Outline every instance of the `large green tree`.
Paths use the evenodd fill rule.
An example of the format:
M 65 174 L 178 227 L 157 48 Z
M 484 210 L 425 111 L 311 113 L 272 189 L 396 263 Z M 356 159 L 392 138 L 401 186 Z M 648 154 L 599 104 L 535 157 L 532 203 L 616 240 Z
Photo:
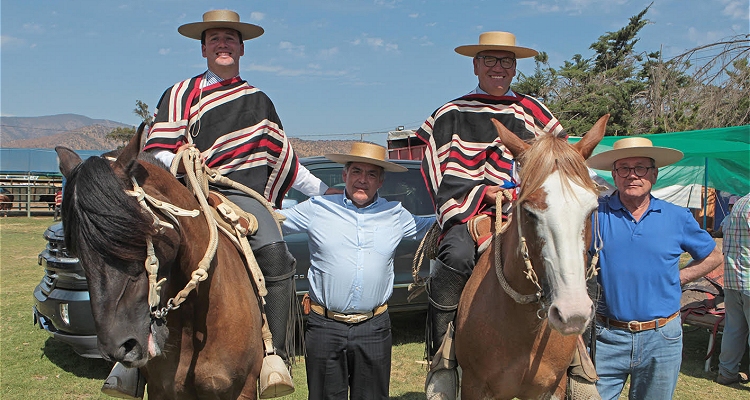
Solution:
M 540 53 L 535 59 L 536 67 L 531 75 L 520 73 L 512 89 L 541 99 L 559 119 L 570 135 L 584 134 L 602 114 L 611 113 L 607 135 L 626 135 L 681 131 L 750 124 L 750 98 L 747 94 L 750 90 L 750 35 L 741 35 L 692 49 L 669 60 L 663 60 L 660 51 L 634 52 L 640 31 L 650 22 L 644 18 L 650 6 L 628 20 L 628 24 L 618 31 L 605 33 L 589 47 L 594 53 L 589 59 L 578 53 L 558 69 L 552 68 L 545 53 Z

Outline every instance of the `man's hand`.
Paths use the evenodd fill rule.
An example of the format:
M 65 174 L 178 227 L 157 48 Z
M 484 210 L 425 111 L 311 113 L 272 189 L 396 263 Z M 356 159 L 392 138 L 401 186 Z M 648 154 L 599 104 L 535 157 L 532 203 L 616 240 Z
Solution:
M 497 194 L 501 191 L 501 187 L 499 186 L 488 186 L 486 191 L 485 192 L 482 202 L 491 206 L 495 206 Z
M 191 148 L 191 147 L 195 147 L 195 145 L 190 143 L 187 143 L 183 144 L 177 149 L 176 154 L 178 154 Z M 178 166 L 177 173 L 180 174 L 185 174 L 186 172 L 184 166 L 184 165 L 181 161 Z M 204 160 L 201 155 L 201 166 L 205 165 L 205 160 Z

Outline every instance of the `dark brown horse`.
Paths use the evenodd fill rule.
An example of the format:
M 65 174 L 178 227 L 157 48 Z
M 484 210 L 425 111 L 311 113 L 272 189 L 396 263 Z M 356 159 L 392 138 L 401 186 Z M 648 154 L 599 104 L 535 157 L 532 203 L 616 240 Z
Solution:
M 3 216 L 7 216 L 9 211 L 12 209 L 12 206 L 14 198 L 13 194 L 8 193 L 6 194 L 0 194 L 0 213 L 4 214 L 3 215 Z
M 566 371 L 573 357 L 578 336 L 583 332 L 593 316 L 594 308 L 586 289 L 586 251 L 591 231 L 590 217 L 597 204 L 597 187 L 589 175 L 584 161 L 602 138 L 609 115 L 601 118 L 591 130 L 573 147 L 565 139 L 547 135 L 539 136 L 531 147 L 494 120 L 500 139 L 519 162 L 521 187 L 510 221 L 501 235 L 495 235 L 492 249 L 481 256 L 462 294 L 456 319 L 455 348 L 457 360 L 463 371 L 461 389 L 463 399 L 530 399 L 565 398 Z
M 139 153 L 140 132 L 115 160 L 93 156 L 84 161 L 72 150 L 57 147 L 61 172 L 68 179 L 62 204 L 66 243 L 71 251 L 79 257 L 87 276 L 100 351 L 105 359 L 120 362 L 128 367 L 139 367 L 146 377 L 149 399 L 256 399 L 257 381 L 263 356 L 261 333 L 262 318 L 255 287 L 249 276 L 243 259 L 232 243 L 221 234 L 218 238 L 218 247 L 208 269 L 208 276 L 183 298 L 179 294 L 191 279 L 209 244 L 209 226 L 193 194 L 156 160 Z M 151 204 L 138 202 L 145 196 L 155 199 Z M 158 208 L 159 201 L 176 207 Z M 174 298 L 185 299 L 175 307 Z

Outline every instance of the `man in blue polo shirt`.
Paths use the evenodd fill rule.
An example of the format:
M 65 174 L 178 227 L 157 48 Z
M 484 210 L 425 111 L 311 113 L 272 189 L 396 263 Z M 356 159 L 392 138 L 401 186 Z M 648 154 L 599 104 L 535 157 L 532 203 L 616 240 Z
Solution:
M 599 282 L 603 292 L 597 307 L 595 364 L 599 379 L 596 385 L 602 399 L 618 399 L 626 380 L 630 377 L 629 399 L 671 399 L 675 389 L 682 359 L 682 324 L 679 315 L 682 285 L 703 276 L 721 264 L 722 256 L 712 237 L 701 228 L 688 210 L 652 196 L 650 192 L 658 177 L 658 168 L 679 161 L 683 154 L 677 150 L 653 146 L 649 139 L 632 137 L 616 141 L 613 149 L 593 156 L 586 162 L 594 169 L 611 170 L 617 191 L 600 199 L 598 212 L 591 218 L 601 234 L 601 242 L 595 239 L 592 244 L 593 252 L 599 247 Z M 694 259 L 682 269 L 678 268 L 680 255 L 686 251 Z
M 377 194 L 384 181 L 385 172 L 405 172 L 406 168 L 385 160 L 386 150 L 383 146 L 356 141 L 349 154 L 329 154 L 325 156 L 333 161 L 345 164 L 342 175 L 345 185 L 344 194 L 316 196 L 291 208 L 279 210 L 286 218 L 282 227 L 284 234 L 308 232 L 311 268 L 308 272 L 311 304 L 305 331 L 307 347 L 305 356 L 309 399 L 352 399 L 389 399 L 392 341 L 387 303 L 392 293 L 394 276 L 393 259 L 396 248 L 403 238 L 418 239 L 424 236 L 435 221 L 435 217 L 415 217 L 398 202 L 388 201 Z

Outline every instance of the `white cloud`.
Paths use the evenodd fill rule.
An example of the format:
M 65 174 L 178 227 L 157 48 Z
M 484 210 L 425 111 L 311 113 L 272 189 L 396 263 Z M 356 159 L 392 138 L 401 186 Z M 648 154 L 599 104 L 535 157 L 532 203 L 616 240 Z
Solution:
M 746 1 L 726 0 L 722 1 L 725 5 L 721 15 L 725 15 L 733 19 L 748 20 L 750 17 L 748 11 L 748 5 Z
M 265 18 L 265 14 L 260 12 L 252 12 L 250 15 L 250 20 L 258 22 L 263 20 Z
M 41 34 L 45 32 L 45 30 L 40 24 L 30 23 L 26 23 L 22 25 L 24 31 L 31 33 L 37 34 Z
M 21 46 L 25 44 L 25 40 L 11 36 L 5 35 L 0 35 L 0 47 L 4 48 L 10 46 L 10 47 L 17 46 Z
M 320 58 L 330 58 L 335 56 L 339 54 L 339 50 L 338 47 L 332 47 L 334 48 L 324 49 L 320 50 L 318 54 Z
M 279 49 L 286 51 L 288 53 L 300 56 L 304 56 L 305 50 L 305 46 L 303 45 L 296 45 L 290 42 L 286 41 L 283 41 L 279 43 Z
M 371 46 L 372 47 L 383 47 L 384 45 L 384 40 L 381 38 L 367 38 L 366 40 L 367 44 Z
M 424 35 L 426 36 L 422 36 L 414 39 L 419 43 L 420 46 L 433 46 L 434 44 L 433 42 L 429 40 L 428 36 Z
M 545 13 L 557 12 L 560 11 L 560 7 L 556 3 L 552 4 L 546 3 L 541 3 L 537 1 L 524 1 L 520 4 L 532 9 L 538 12 Z
M 537 12 L 544 13 L 556 13 L 563 12 L 567 15 L 579 15 L 585 12 L 590 13 L 592 9 L 608 11 L 614 11 L 620 6 L 628 3 L 628 0 L 610 0 L 606 1 L 594 0 L 558 0 L 554 2 L 550 2 L 533 0 L 529 0 L 520 2 L 520 4 Z
M 320 65 L 314 64 L 309 64 L 304 68 L 300 68 L 294 69 L 276 65 L 268 65 L 254 64 L 254 63 L 243 69 L 248 71 L 272 73 L 278 76 L 300 76 L 323 77 L 339 77 L 348 75 L 348 71 L 344 70 L 325 70 L 320 67 Z
M 419 13 L 411 13 L 413 14 L 409 14 L 408 17 L 413 18 L 417 18 L 419 17 Z
M 437 25 L 437 22 L 431 22 L 424 25 L 428 27 L 433 27 Z
M 378 49 L 383 49 L 387 51 L 398 51 L 398 45 L 394 43 L 389 43 L 385 42 L 382 38 L 366 38 L 365 40 L 367 44 L 371 47 Z
M 387 8 L 395 8 L 397 4 L 401 2 L 401 0 L 375 0 L 374 3 L 375 5 L 380 6 Z
M 171 51 L 171 49 L 167 48 L 161 48 L 158 50 L 158 54 L 162 55 L 166 55 L 170 53 Z

